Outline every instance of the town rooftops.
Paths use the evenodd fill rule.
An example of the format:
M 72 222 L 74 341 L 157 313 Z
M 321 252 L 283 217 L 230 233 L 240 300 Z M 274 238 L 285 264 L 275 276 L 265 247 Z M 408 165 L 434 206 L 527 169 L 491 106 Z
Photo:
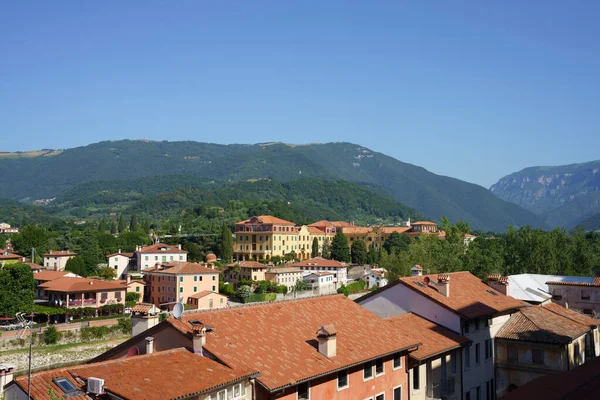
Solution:
M 551 302 L 541 305 L 546 309 L 562 316 L 576 322 L 593 328 L 594 327 L 600 326 L 600 319 L 595 319 L 574 310 L 566 308 L 554 303 Z
M 140 246 L 136 249 L 135 253 L 148 253 L 155 254 L 159 253 L 180 254 L 188 253 L 187 251 L 182 249 L 177 245 L 169 245 L 161 243 L 157 243 L 152 245 L 144 247 Z
M 183 348 L 178 348 L 149 354 L 90 364 L 56 369 L 32 374 L 32 400 L 50 400 L 49 390 L 52 390 L 57 398 L 63 398 L 64 391 L 52 380 L 63 377 L 79 390 L 81 394 L 67 397 L 72 400 L 97 398 L 86 395 L 86 381 L 92 377 L 103 379 L 105 393 L 124 399 L 136 399 L 157 400 L 187 398 L 209 392 L 226 385 L 234 384 L 259 375 L 256 370 L 241 368 L 232 369 L 208 358 L 193 353 Z M 23 391 L 27 392 L 27 375 L 16 378 L 15 382 Z
M 317 271 L 304 276 L 305 277 L 313 276 L 318 276 L 318 277 L 334 275 L 333 272 Z
M 348 226 L 346 227 L 342 227 L 342 232 L 345 234 L 366 234 L 372 231 L 372 228 L 368 227 L 352 226 Z
M 236 225 L 241 224 L 267 224 L 288 225 L 295 225 L 295 223 L 278 218 L 273 216 L 267 215 L 262 215 L 260 216 L 254 216 L 246 220 L 236 223 Z
M 173 261 L 173 262 L 166 263 L 153 267 L 143 270 L 144 273 L 150 273 L 173 274 L 177 275 L 184 274 L 216 274 L 220 273 L 217 270 L 210 268 L 205 265 L 197 263 Z
M 352 226 L 352 224 L 348 222 L 344 221 L 335 221 L 321 220 L 316 222 L 315 222 L 308 225 L 308 227 L 315 227 L 319 228 L 334 227 L 338 228 L 343 227 L 347 227 Z
M 496 339 L 506 339 L 557 345 L 564 345 L 581 336 L 590 330 L 589 325 L 582 324 L 553 311 L 543 306 L 533 306 L 520 309 L 517 313 L 513 314 L 508 321 L 500 330 L 496 335 Z
M 33 274 L 35 280 L 42 281 L 50 281 L 61 278 L 66 276 L 77 277 L 79 277 L 78 276 L 68 271 L 60 271 L 44 270 Z
M 371 360 L 418 346 L 419 338 L 397 335 L 391 325 L 383 324 L 379 317 L 342 295 L 335 295 L 312 298 L 190 313 L 185 314 L 179 319 L 169 317 L 165 322 L 170 324 L 190 338 L 195 323 L 212 327 L 206 338 L 205 350 L 235 370 L 240 369 L 258 369 L 261 375 L 257 380 L 270 392 L 320 376 L 328 374 Z M 332 324 L 336 330 L 336 355 L 329 358 L 319 353 L 316 343 L 316 333 L 322 326 Z
M 344 263 L 334 260 L 325 259 L 321 257 L 314 257 L 316 258 L 311 258 L 300 262 L 288 265 L 291 267 L 298 268 L 303 268 L 310 267 L 308 268 L 322 267 L 345 268 L 348 266 Z
M 412 228 L 408 227 L 381 227 L 380 226 L 379 231 L 384 233 L 386 234 L 390 234 L 395 232 L 398 233 L 404 233 L 410 230 Z
M 421 346 L 416 350 L 410 353 L 410 357 L 418 360 L 422 360 L 469 344 L 471 340 L 441 326 L 427 320 L 413 313 L 406 313 L 384 319 L 393 327 L 397 334 L 415 337 L 421 342 Z
M 51 280 L 37 286 L 47 291 L 72 293 L 75 292 L 92 292 L 114 290 L 126 290 L 122 285 L 118 283 L 89 278 L 71 277 L 62 277 L 57 279 Z M 43 272 L 34 275 L 38 275 Z
M 384 291 L 392 289 L 395 285 L 403 285 L 418 293 L 467 320 L 518 309 L 529 304 L 502 294 L 491 288 L 474 275 L 467 271 L 442 274 L 434 274 L 419 276 L 404 277 L 362 297 L 358 300 L 362 301 L 379 294 Z M 449 278 L 450 293 L 448 297 L 440 293 L 438 287 L 438 277 Z
M 47 253 L 43 254 L 43 257 L 68 257 L 75 256 L 78 254 L 67 250 L 61 250 L 59 251 L 50 251 Z
M 132 313 L 139 313 L 143 314 L 154 313 L 160 311 L 154 304 L 144 303 L 137 303 L 131 310 Z

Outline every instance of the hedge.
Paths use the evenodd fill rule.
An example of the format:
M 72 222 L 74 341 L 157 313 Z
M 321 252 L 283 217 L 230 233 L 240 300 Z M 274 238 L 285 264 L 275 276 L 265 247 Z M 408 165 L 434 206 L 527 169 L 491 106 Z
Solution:
M 244 299 L 243 300 L 244 303 L 259 302 L 274 301 L 276 300 L 276 294 L 274 293 L 265 293 L 263 294 L 252 294 L 248 297 Z
M 347 296 L 350 294 L 359 292 L 364 291 L 366 284 L 366 282 L 361 280 L 362 281 L 356 281 L 346 286 L 344 285 L 337 290 L 338 293 L 341 293 Z

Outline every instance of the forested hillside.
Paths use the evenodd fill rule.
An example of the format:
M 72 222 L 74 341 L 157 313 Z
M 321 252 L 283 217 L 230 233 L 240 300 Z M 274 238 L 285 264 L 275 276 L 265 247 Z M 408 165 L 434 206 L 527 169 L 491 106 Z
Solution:
M 193 176 L 195 180 L 237 182 L 256 179 L 268 179 L 281 182 L 294 181 L 305 177 L 347 181 L 377 185 L 393 195 L 396 200 L 435 220 L 445 216 L 454 221 L 461 220 L 469 221 L 474 228 L 487 230 L 504 231 L 508 225 L 546 227 L 545 223 L 531 213 L 513 204 L 500 200 L 483 187 L 447 177 L 436 175 L 420 167 L 405 163 L 357 145 L 348 143 L 335 143 L 292 146 L 279 143 L 250 145 L 221 145 L 193 142 L 125 141 L 95 143 L 87 146 L 36 156 L 21 157 L 14 153 L 0 157 L 0 185 L 4 196 L 16 199 L 31 199 L 65 197 L 65 192 L 80 184 L 99 180 L 136 179 L 144 181 L 149 177 L 172 175 Z M 166 184 L 166 191 L 173 189 Z

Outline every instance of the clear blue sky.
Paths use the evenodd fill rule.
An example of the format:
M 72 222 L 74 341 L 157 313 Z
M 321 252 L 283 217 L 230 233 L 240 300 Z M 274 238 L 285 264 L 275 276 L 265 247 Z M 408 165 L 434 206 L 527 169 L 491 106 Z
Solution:
M 222 143 L 248 143 L 278 141 L 293 143 L 351 141 L 436 172 L 488 186 L 504 175 L 528 166 L 561 164 L 600 159 L 600 2 L 592 1 L 321 1 L 5 1 L 0 11 L 0 151 L 74 147 L 114 139 L 194 140 Z

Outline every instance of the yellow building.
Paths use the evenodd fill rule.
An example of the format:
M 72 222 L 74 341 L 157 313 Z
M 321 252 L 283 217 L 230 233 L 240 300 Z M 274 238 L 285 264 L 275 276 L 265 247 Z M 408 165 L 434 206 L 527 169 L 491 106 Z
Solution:
M 271 216 L 255 216 L 247 220 L 236 223 L 235 232 L 235 236 L 234 259 L 239 260 L 264 259 L 269 260 L 274 256 L 282 256 L 296 250 L 298 236 L 295 224 L 291 222 Z

